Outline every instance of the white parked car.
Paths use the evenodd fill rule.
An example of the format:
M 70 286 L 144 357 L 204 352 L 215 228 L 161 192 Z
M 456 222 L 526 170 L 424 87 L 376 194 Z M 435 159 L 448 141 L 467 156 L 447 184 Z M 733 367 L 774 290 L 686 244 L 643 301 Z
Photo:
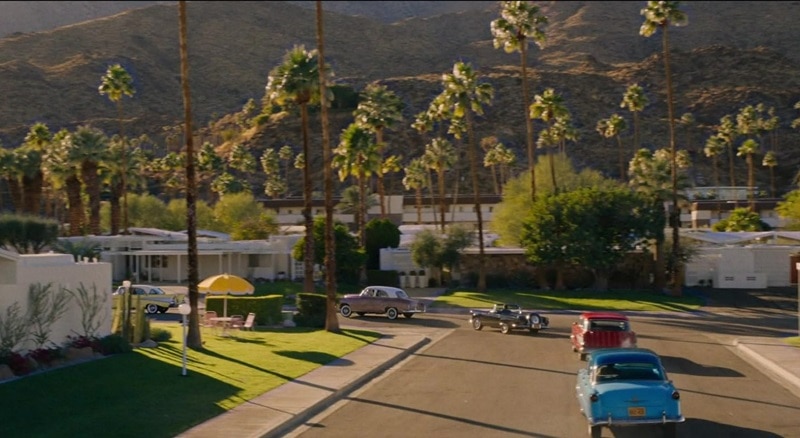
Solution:
M 168 293 L 158 286 L 135 284 L 130 286 L 130 290 L 133 308 L 137 305 L 137 301 L 144 307 L 145 313 L 151 314 L 167 312 L 169 308 L 175 307 L 184 302 L 186 297 L 182 294 Z M 125 288 L 120 286 L 113 292 L 114 298 L 112 308 L 114 308 L 118 299 L 116 296 L 124 297 L 125 293 Z

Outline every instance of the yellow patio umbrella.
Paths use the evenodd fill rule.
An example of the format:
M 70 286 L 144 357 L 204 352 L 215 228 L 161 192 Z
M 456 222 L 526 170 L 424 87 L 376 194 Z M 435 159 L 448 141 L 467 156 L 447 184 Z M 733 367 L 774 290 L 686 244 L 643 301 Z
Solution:
M 227 317 L 227 295 L 250 295 L 254 293 L 254 287 L 250 282 L 243 278 L 238 276 L 225 273 L 209 277 L 205 279 L 198 284 L 198 288 L 199 292 L 214 295 L 225 295 L 223 317 Z

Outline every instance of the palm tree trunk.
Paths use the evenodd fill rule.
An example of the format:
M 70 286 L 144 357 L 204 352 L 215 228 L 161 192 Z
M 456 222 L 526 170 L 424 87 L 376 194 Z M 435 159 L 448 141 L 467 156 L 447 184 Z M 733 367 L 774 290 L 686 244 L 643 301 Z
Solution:
M 438 169 L 437 175 L 438 181 L 440 209 L 441 230 L 444 234 L 446 219 L 445 190 L 444 177 L 444 173 L 445 173 L 443 169 Z
M 77 175 L 71 175 L 66 179 L 65 184 L 67 195 L 69 211 L 69 236 L 79 236 L 83 234 L 84 216 L 84 209 L 81 194 L 81 184 Z
M 332 152 L 330 146 L 330 141 L 327 97 L 324 91 L 321 94 L 321 114 L 323 145 L 323 156 L 325 203 L 326 220 L 325 225 L 325 256 L 324 260 L 326 287 L 326 330 L 330 332 L 340 332 L 336 306 L 336 294 L 334 220 L 333 185 L 333 175 L 331 162 L 332 158 Z M 316 0 L 317 45 L 318 46 L 320 86 L 322 90 L 327 89 L 324 56 L 324 42 L 322 8 L 321 1 Z
M 386 218 L 386 209 L 384 199 L 385 195 L 384 180 L 384 176 L 382 170 L 383 169 L 379 169 L 377 176 L 377 185 L 379 195 L 381 218 Z M 379 161 L 381 166 L 383 165 L 383 129 L 376 129 L 376 139 L 378 146 Z
M 100 222 L 100 188 L 97 176 L 97 164 L 91 161 L 83 161 L 81 173 L 84 178 L 84 182 L 89 200 L 89 233 L 96 235 L 101 235 Z
M 417 187 L 416 192 L 416 199 L 417 219 L 417 223 L 418 225 L 422 223 L 422 217 L 421 213 L 422 205 L 422 189 Z
M 679 259 L 681 253 L 679 232 L 680 226 L 680 212 L 678 203 L 677 170 L 677 153 L 675 137 L 675 122 L 673 106 L 673 91 L 670 68 L 669 55 L 669 49 L 668 26 L 663 26 L 663 41 L 665 72 L 667 88 L 668 119 L 669 127 L 669 135 L 671 158 L 672 206 L 672 257 L 673 261 L 672 278 L 672 292 L 674 296 L 682 296 L 682 273 L 683 267 Z
M 468 111 L 466 117 L 469 140 L 468 148 L 469 154 L 470 165 L 472 176 L 474 198 L 478 227 L 479 254 L 478 263 L 478 282 L 476 287 L 479 292 L 484 292 L 486 289 L 485 254 L 484 242 L 483 221 L 481 208 L 478 170 L 476 152 L 477 147 L 474 135 L 471 112 Z
M 203 345 L 200 328 L 198 307 L 199 295 L 198 286 L 199 280 L 197 239 L 196 196 L 197 192 L 196 181 L 194 151 L 192 131 L 192 115 L 189 80 L 188 47 L 186 15 L 186 0 L 180 0 L 179 5 L 179 22 L 181 73 L 182 94 L 184 107 L 184 136 L 186 140 L 186 193 L 187 215 L 188 253 L 188 292 L 191 309 L 189 316 L 189 325 L 186 343 L 189 348 L 196 349 L 202 349 Z M 124 201 L 123 210 L 124 224 L 127 229 L 127 204 L 126 189 L 123 181 L 123 197 Z M 128 170 L 124 169 L 123 175 Z
M 121 213 L 120 211 L 121 187 L 121 183 L 112 183 L 110 189 L 111 193 L 109 202 L 110 204 L 110 235 L 117 235 L 119 231 Z
M 526 140 L 528 161 L 530 176 L 531 198 L 534 202 L 536 198 L 535 156 L 533 124 L 532 120 L 529 115 L 529 90 L 527 78 L 527 41 L 521 45 L 520 53 L 521 61 L 521 79 L 523 91 L 523 113 L 525 117 L 526 125 Z
M 301 104 L 301 115 L 304 162 L 304 205 L 303 214 L 305 226 L 305 243 L 304 266 L 304 292 L 309 293 L 313 293 L 315 289 L 313 278 L 313 260 L 314 252 L 313 229 L 312 204 L 312 186 L 310 164 L 311 159 L 310 152 L 308 126 L 308 112 L 307 103 Z

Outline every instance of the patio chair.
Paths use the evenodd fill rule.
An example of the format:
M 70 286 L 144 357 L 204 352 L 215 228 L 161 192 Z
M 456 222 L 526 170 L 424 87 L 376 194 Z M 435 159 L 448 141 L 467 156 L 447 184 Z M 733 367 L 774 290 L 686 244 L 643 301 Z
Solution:
M 231 315 L 230 327 L 236 329 L 241 329 L 245 321 L 243 316 L 241 315 Z
M 255 320 L 255 313 L 251 312 L 250 312 L 247 317 L 243 324 L 241 325 L 240 330 L 246 330 L 253 331 Z
M 216 321 L 212 321 L 211 318 L 215 318 L 218 316 L 217 315 L 216 311 L 206 311 L 203 317 L 202 324 L 200 324 L 204 327 L 208 327 L 214 329 L 215 331 L 217 327 L 217 323 Z

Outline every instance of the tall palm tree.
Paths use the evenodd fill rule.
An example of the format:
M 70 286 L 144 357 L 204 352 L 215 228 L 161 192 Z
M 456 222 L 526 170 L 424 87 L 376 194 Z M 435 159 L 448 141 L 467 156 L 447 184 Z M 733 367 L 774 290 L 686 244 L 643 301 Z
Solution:
M 561 137 L 558 130 L 552 129 L 559 120 L 569 116 L 569 113 L 564 105 L 562 96 L 556 93 L 552 88 L 548 88 L 540 95 L 536 95 L 533 102 L 530 107 L 530 118 L 542 120 L 548 126 L 546 130 L 540 137 L 540 143 L 543 145 L 549 145 L 551 149 L 548 154 L 554 194 L 558 192 L 556 182 L 554 156 L 555 152 L 554 150 L 559 144 Z
M 618 158 L 620 169 L 620 178 L 623 182 L 627 180 L 626 173 L 626 160 L 625 160 L 623 144 L 621 138 L 621 134 L 627 127 L 625 120 L 616 113 L 611 115 L 608 119 L 602 119 L 596 124 L 596 129 L 599 134 L 605 138 L 616 138 L 618 143 Z
M 445 226 L 445 172 L 453 167 L 457 159 L 457 153 L 452 143 L 446 139 L 437 137 L 425 146 L 425 150 L 423 156 L 423 161 L 429 169 L 433 170 L 437 175 L 437 183 L 439 194 L 441 225 L 442 232 L 444 232 Z
M 82 193 L 82 186 L 80 178 L 80 169 L 72 159 L 72 149 L 75 148 L 73 134 L 67 132 L 66 135 L 60 135 L 58 141 L 54 141 L 45 156 L 46 168 L 54 188 L 62 188 L 66 192 L 68 233 L 69 237 L 82 235 L 85 221 L 85 214 Z
M 375 133 L 378 151 L 382 162 L 384 158 L 383 156 L 386 146 L 383 140 L 384 130 L 392 127 L 403 120 L 402 112 L 403 104 L 399 97 L 385 86 L 374 83 L 370 83 L 361 94 L 362 98 L 354 112 L 355 121 Z M 386 211 L 384 199 L 385 193 L 383 172 L 377 172 L 377 183 L 381 212 L 381 217 L 385 217 Z
M 110 101 L 115 103 L 118 111 L 119 131 L 119 136 L 123 146 L 122 153 L 123 164 L 121 169 L 127 169 L 127 163 L 123 161 L 127 159 L 126 140 L 123 131 L 123 118 L 122 99 L 124 96 L 133 97 L 135 90 L 133 87 L 133 80 L 129 73 L 119 64 L 115 64 L 108 67 L 106 73 L 101 79 L 101 83 L 98 90 L 101 95 L 107 95 Z M 125 172 L 121 176 L 123 200 L 122 213 L 123 211 L 123 234 L 128 234 L 128 225 L 127 183 Z
M 734 143 L 739 136 L 737 126 L 731 115 L 725 115 L 720 119 L 720 123 L 717 129 L 717 135 L 725 144 L 728 155 L 729 167 L 729 179 L 731 188 L 736 186 L 734 156 L 734 152 L 733 147 Z
M 188 264 L 189 298 L 191 309 L 187 339 L 187 346 L 193 349 L 202 349 L 203 344 L 200 329 L 198 307 L 199 292 L 198 287 L 199 280 L 197 234 L 196 197 L 197 193 L 194 144 L 193 140 L 191 99 L 189 79 L 188 46 L 186 4 L 186 0 L 180 0 L 179 5 L 179 30 L 182 96 L 184 107 L 184 133 L 186 158 L 185 162 L 186 178 L 187 231 L 188 239 Z
M 642 87 L 635 83 L 630 85 L 629 85 L 624 94 L 620 107 L 628 109 L 633 115 L 634 140 L 632 146 L 634 153 L 640 149 L 640 122 L 639 113 L 641 113 L 647 105 L 649 101 L 645 95 Z
M 21 166 L 18 163 L 19 154 L 16 151 L 4 148 L 0 148 L 0 173 L 9 191 L 10 200 L 15 211 L 22 211 L 22 205 L 23 195 L 21 182 L 22 172 Z
M 417 216 L 417 225 L 422 223 L 421 211 L 422 209 L 422 190 L 425 186 L 427 181 L 424 160 L 421 156 L 411 160 L 407 167 L 405 169 L 405 175 L 402 182 L 406 190 L 414 190 L 415 192 Z
M 80 167 L 80 177 L 89 200 L 89 233 L 96 235 L 101 235 L 100 222 L 101 184 L 99 174 L 102 163 L 109 157 L 109 139 L 103 132 L 89 126 L 85 125 L 77 128 L 72 137 L 72 146 L 69 157 L 70 161 Z
M 762 162 L 762 166 L 769 167 L 770 177 L 770 197 L 774 198 L 776 194 L 775 193 L 775 181 L 774 168 L 778 165 L 778 161 L 776 155 L 774 151 L 768 151 L 764 156 Z
M 662 32 L 663 57 L 667 90 L 668 123 L 669 127 L 669 144 L 671 156 L 672 202 L 671 223 L 673 231 L 672 236 L 672 252 L 673 260 L 672 285 L 673 295 L 678 296 L 682 294 L 682 265 L 677 262 L 681 253 L 679 236 L 680 220 L 680 212 L 678 202 L 678 173 L 677 152 L 675 136 L 675 120 L 673 106 L 674 97 L 670 66 L 669 34 L 668 30 L 670 25 L 679 26 L 688 24 L 688 16 L 679 9 L 679 1 L 648 1 L 647 7 L 641 10 L 641 15 L 645 16 L 645 20 L 640 29 L 640 36 L 650 37 L 660 28 Z
M 751 211 L 755 212 L 755 197 L 754 193 L 755 181 L 754 167 L 755 168 L 753 157 L 759 151 L 759 144 L 753 139 L 749 138 L 742 143 L 738 149 L 737 156 L 744 156 L 746 160 L 748 171 L 748 198 Z
M 367 181 L 370 176 L 377 171 L 380 165 L 380 156 L 377 145 L 373 141 L 369 131 L 357 123 L 351 123 L 342 133 L 338 147 L 333 150 L 332 166 L 339 169 L 338 173 L 340 181 L 345 181 L 349 176 L 355 179 L 359 194 L 359 210 L 354 218 L 358 230 L 359 242 L 363 248 L 366 244 L 365 224 L 366 226 Z
M 494 90 L 490 84 L 479 82 L 477 74 L 469 64 L 462 62 L 458 62 L 453 65 L 452 73 L 444 74 L 442 79 L 443 91 L 433 99 L 428 109 L 429 118 L 433 120 L 447 120 L 450 124 L 448 132 L 460 140 L 466 131 L 468 142 L 467 150 L 469 157 L 478 230 L 479 252 L 479 267 L 477 289 L 482 292 L 486 290 L 485 253 L 483 218 L 481 208 L 477 151 L 478 147 L 474 132 L 474 117 L 482 115 L 484 105 L 490 104 L 494 94 Z
M 14 151 L 18 154 L 18 162 L 21 166 L 22 172 L 23 206 L 23 212 L 34 215 L 39 215 L 41 212 L 41 201 L 44 184 L 44 173 L 42 167 L 42 157 L 51 144 L 53 136 L 48 127 L 44 124 L 40 122 L 34 124 L 26 135 L 22 146 Z
M 284 108 L 295 106 L 300 107 L 303 152 L 304 207 L 303 212 L 305 228 L 304 277 L 304 291 L 310 293 L 315 291 L 313 276 L 313 257 L 314 253 L 312 203 L 312 186 L 310 160 L 310 145 L 308 113 L 308 105 L 319 101 L 320 97 L 319 69 L 318 54 L 316 50 L 307 51 L 304 46 L 296 46 L 284 55 L 283 63 L 276 67 L 270 72 L 266 88 L 267 100 Z
M 721 211 L 719 188 L 720 181 L 719 180 L 719 171 L 718 166 L 719 156 L 725 149 L 725 142 L 717 135 L 713 135 L 707 139 L 704 150 L 705 156 L 712 158 L 714 184 L 716 188 L 717 210 L 718 219 Z
M 531 177 L 531 199 L 536 200 L 535 156 L 533 123 L 528 115 L 530 98 L 527 76 L 527 58 L 529 38 L 541 49 L 546 38 L 542 28 L 549 22 L 546 16 L 540 14 L 539 7 L 528 1 L 502 1 L 501 6 L 501 18 L 492 21 L 490 27 L 493 37 L 494 48 L 502 47 L 506 53 L 520 52 L 520 56 L 523 108 L 523 112 L 526 125 L 526 141 L 529 170 Z

